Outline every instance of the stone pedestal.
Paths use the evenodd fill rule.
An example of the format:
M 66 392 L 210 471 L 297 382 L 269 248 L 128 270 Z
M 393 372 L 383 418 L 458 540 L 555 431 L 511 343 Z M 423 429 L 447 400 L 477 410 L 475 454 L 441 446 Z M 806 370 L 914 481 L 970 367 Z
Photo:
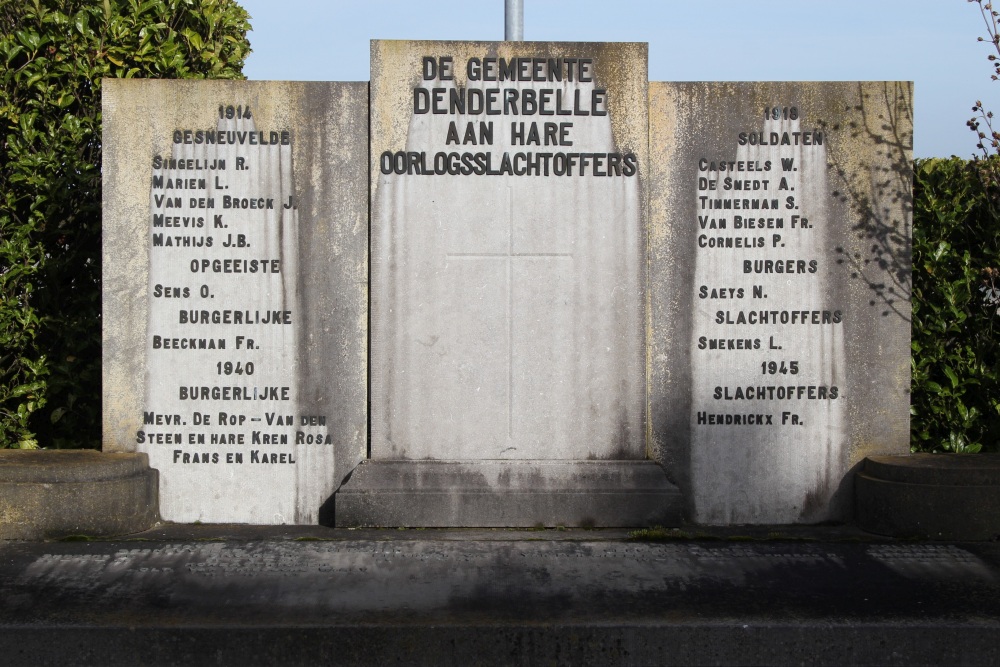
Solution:
M 104 453 L 88 450 L 25 451 L 0 449 L 0 539 L 20 539 L 29 540 L 64 537 L 69 535 L 112 536 L 138 532 L 150 528 L 159 520 L 158 503 L 158 472 L 149 467 L 146 453 Z
M 646 44 L 515 43 L 374 41 L 372 46 L 371 119 L 371 455 L 335 498 L 337 525 L 512 526 L 559 525 L 630 526 L 669 521 L 679 516 L 680 497 L 658 464 L 648 460 L 645 436 L 645 179 L 647 144 Z
M 649 461 L 438 461 L 372 460 L 362 463 L 336 497 L 336 519 L 338 527 L 369 526 L 532 527 L 626 527 L 676 524 L 680 519 L 680 495 L 656 463 Z
M 959 540 L 996 540 L 1000 534 L 1000 454 L 959 455 L 949 454 L 916 454 L 905 456 L 875 456 L 867 458 L 855 476 L 856 516 L 859 527 L 870 532 L 904 538 Z

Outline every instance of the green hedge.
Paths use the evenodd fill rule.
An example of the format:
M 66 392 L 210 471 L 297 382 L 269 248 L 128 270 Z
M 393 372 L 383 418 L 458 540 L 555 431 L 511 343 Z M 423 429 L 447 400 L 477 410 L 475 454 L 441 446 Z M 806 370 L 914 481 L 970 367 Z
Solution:
M 101 428 L 101 125 L 101 77 L 140 78 L 242 78 L 242 67 L 249 50 L 247 13 L 232 0 L 0 0 L 0 447 L 100 447 Z
M 916 160 L 914 182 L 911 443 L 913 451 L 997 451 L 1000 443 L 1000 265 L 1000 229 L 997 214 L 1000 209 L 1000 189 L 984 163 L 953 158 Z

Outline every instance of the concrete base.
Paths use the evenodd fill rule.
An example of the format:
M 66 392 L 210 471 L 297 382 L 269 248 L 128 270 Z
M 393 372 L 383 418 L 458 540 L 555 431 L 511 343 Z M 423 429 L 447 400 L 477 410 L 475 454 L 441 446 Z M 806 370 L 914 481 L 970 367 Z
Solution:
M 343 530 L 298 526 L 164 526 L 131 539 L 66 543 L 0 542 L 0 655 L 7 666 L 257 665 L 464 666 L 544 665 L 554 667 L 588 665 L 1000 665 L 1000 543 L 940 544 L 902 543 L 832 527 L 746 529 L 737 541 L 717 532 L 711 539 L 641 542 L 615 530 Z
M 466 527 L 525 527 L 548 526 L 585 527 L 617 527 L 675 525 L 682 519 L 682 501 L 680 491 L 668 481 L 661 467 L 649 461 L 367 461 L 361 463 L 335 495 L 335 522 L 338 527 L 377 526 Z
M 0 455 L 0 539 L 36 540 L 78 534 L 90 536 L 122 535 L 148 529 L 158 521 L 158 472 L 149 468 L 146 455 L 135 453 L 105 453 L 89 450 L 45 450 L 41 451 L 1 450 Z
M 1000 536 L 1000 454 L 957 455 L 953 454 L 917 454 L 906 456 L 883 456 L 867 458 L 855 479 L 856 512 L 858 525 L 869 532 L 897 537 L 956 540 L 993 540 Z

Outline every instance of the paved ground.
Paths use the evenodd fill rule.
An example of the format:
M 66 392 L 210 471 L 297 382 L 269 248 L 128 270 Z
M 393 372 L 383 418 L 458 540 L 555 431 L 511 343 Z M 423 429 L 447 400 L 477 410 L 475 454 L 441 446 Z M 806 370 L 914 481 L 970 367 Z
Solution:
M 667 531 L 638 539 L 621 530 L 336 530 L 310 527 L 166 526 L 129 538 L 105 541 L 0 542 L 0 662 L 7 664 L 242 664 L 424 664 L 429 665 L 528 664 L 576 665 L 605 664 L 1000 664 L 1000 543 L 913 543 L 877 538 L 848 527 Z

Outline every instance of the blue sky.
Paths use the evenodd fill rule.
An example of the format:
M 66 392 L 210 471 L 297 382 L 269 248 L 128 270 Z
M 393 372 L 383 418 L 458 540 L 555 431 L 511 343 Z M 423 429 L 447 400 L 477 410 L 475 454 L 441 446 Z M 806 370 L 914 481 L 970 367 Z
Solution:
M 671 81 L 716 80 L 911 80 L 915 81 L 915 157 L 973 155 L 975 138 L 965 125 L 977 98 L 1000 114 L 1000 82 L 990 81 L 989 45 L 976 42 L 986 32 L 977 5 L 958 0 L 524 0 L 524 39 L 535 41 L 648 41 L 650 80 Z M 360 81 L 369 80 L 369 39 L 409 39 L 502 40 L 504 32 L 504 0 L 239 0 L 252 16 L 251 44 L 254 50 L 244 71 L 250 79 Z

